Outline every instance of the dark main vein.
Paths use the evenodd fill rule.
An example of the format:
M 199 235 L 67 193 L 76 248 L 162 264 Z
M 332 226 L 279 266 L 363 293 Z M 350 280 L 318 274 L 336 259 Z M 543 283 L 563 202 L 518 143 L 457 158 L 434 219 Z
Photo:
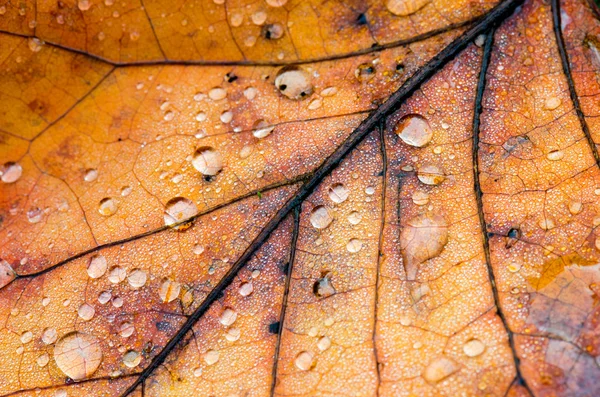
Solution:
M 276 345 L 275 349 L 273 366 L 272 371 L 272 380 L 270 392 L 270 396 L 274 396 L 277 376 L 278 360 L 280 352 L 281 343 L 287 305 L 291 280 L 295 258 L 300 225 L 300 206 L 297 206 L 294 211 L 294 218 L 293 220 L 294 224 L 290 255 L 288 264 L 285 268 L 285 282 L 283 299 L 282 304 L 282 308 L 280 314 Z
M 482 111 L 482 102 L 484 93 L 486 86 L 486 76 L 491 57 L 494 40 L 494 29 L 491 29 L 487 35 L 483 52 L 483 58 L 478 83 L 474 111 L 472 134 L 473 132 L 472 162 L 474 181 L 474 189 L 476 198 L 478 214 L 483 240 L 483 246 L 487 270 L 497 313 L 503 325 L 508 337 L 510 347 L 515 365 L 517 381 L 533 396 L 530 388 L 522 374 L 520 368 L 520 359 L 516 353 L 514 335 L 510 329 L 502 307 L 497 286 L 494 272 L 491 263 L 491 257 L 489 244 L 489 240 L 483 208 L 483 194 L 480 183 L 480 177 L 478 160 L 479 156 L 479 149 L 480 119 Z
M 582 110 L 576 90 L 571 71 L 570 63 L 566 49 L 561 28 L 560 4 L 559 0 L 552 0 L 551 4 L 552 8 L 553 26 L 556 42 L 560 56 L 563 71 L 566 77 L 572 102 L 583 132 L 592 152 L 592 154 L 597 165 L 600 166 L 600 156 L 596 145 L 592 138 L 590 130 Z
M 412 76 L 385 102 L 368 116 L 330 156 L 316 169 L 312 175 L 299 189 L 295 196 L 289 199 L 271 219 L 251 243 L 245 251 L 206 298 L 165 346 L 153 359 L 136 380 L 122 395 L 124 397 L 129 395 L 153 373 L 166 359 L 179 343 L 215 301 L 219 299 L 225 290 L 235 278 L 238 272 L 268 238 L 281 222 L 290 212 L 304 201 L 323 180 L 341 161 L 354 148 L 408 97 L 425 81 L 431 77 L 470 43 L 480 34 L 485 32 L 509 15 L 524 0 L 507 0 L 498 5 L 482 18 L 472 27 L 442 50 Z

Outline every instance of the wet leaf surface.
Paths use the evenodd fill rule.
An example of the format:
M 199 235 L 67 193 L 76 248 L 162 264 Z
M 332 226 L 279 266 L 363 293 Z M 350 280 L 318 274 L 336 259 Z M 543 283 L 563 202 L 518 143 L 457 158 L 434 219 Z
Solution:
M 600 166 L 598 121 L 600 86 L 600 10 L 585 0 L 426 1 L 406 0 L 334 2 L 287 0 L 142 1 L 82 0 L 0 0 L 0 348 L 4 359 L 0 374 L 0 396 L 516 396 L 591 396 L 599 394 L 600 318 Z

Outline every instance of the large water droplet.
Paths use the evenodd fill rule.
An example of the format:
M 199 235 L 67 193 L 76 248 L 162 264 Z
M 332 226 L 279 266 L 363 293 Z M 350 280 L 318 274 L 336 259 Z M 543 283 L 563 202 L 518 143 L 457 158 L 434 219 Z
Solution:
M 170 302 L 174 300 L 179 296 L 181 290 L 181 286 L 178 282 L 168 279 L 164 279 L 159 290 L 159 295 L 162 301 L 166 303 Z
M 333 220 L 333 216 L 332 212 L 328 207 L 324 206 L 316 206 L 312 211 L 310 215 L 310 221 L 313 227 L 317 229 L 325 229 L 330 225 Z
M 116 200 L 112 198 L 108 197 L 106 198 L 105 198 L 100 201 L 98 210 L 101 215 L 106 216 L 110 216 L 117 212 L 118 207 L 118 204 Z
M 94 317 L 95 313 L 95 311 L 94 307 L 86 303 L 85 303 L 80 306 L 78 310 L 78 314 L 81 319 L 85 321 L 89 321 L 90 320 Z
M 222 325 L 226 326 L 230 326 L 231 325 L 235 322 L 237 318 L 237 312 L 230 308 L 226 308 L 221 315 L 219 319 L 219 321 Z
M 294 362 L 297 368 L 303 371 L 306 371 L 311 369 L 314 365 L 314 357 L 313 353 L 307 351 L 303 351 L 298 354 L 295 359 Z
M 220 153 L 214 149 L 210 147 L 201 147 L 196 150 L 192 159 L 192 164 L 201 174 L 209 176 L 213 176 L 217 174 L 222 170 L 223 166 L 223 161 L 222 157 Z
M 310 76 L 307 72 L 300 68 L 295 66 L 286 66 L 279 71 L 275 81 L 275 85 L 282 94 L 291 99 L 297 100 L 305 98 L 311 94 L 313 89 Z
M 106 259 L 103 255 L 99 254 L 91 257 L 87 268 L 87 272 L 90 278 L 96 279 L 104 275 L 108 268 Z
M 338 183 L 337 183 L 332 185 L 329 189 L 328 194 L 329 192 L 329 198 L 335 203 L 341 203 L 345 201 L 349 196 L 349 190 L 345 188 L 344 184 Z
M 143 270 L 139 269 L 135 269 L 127 276 L 129 284 L 132 288 L 137 289 L 142 287 L 146 284 L 147 278 L 147 273 Z
M 56 344 L 54 350 L 54 359 L 59 369 L 66 375 L 75 381 L 87 378 L 93 374 L 99 367 L 103 357 L 99 339 L 92 335 L 79 332 L 72 332 L 61 338 Z
M 177 197 L 170 200 L 167 203 L 164 216 L 164 221 L 166 226 L 172 226 L 188 220 L 193 217 L 198 213 L 198 209 L 195 203 L 188 199 L 183 197 Z
M 220 355 L 219 351 L 213 350 L 208 350 L 204 355 L 204 361 L 205 361 L 207 365 L 213 365 L 219 361 Z
M 0 180 L 5 183 L 13 183 L 17 181 L 22 175 L 22 167 L 18 163 L 10 162 L 6 162 L 0 169 Z
M 428 144 L 431 140 L 433 136 L 433 132 L 427 120 L 422 116 L 414 114 L 403 116 L 396 127 L 396 132 L 398 135 L 406 144 L 417 147 L 422 147 Z
M 441 168 L 436 165 L 432 164 L 425 164 L 418 168 L 417 176 L 419 180 L 423 183 L 429 185 L 438 185 L 442 183 L 445 179 L 445 175 Z
M 411 219 L 403 229 L 400 236 L 400 247 L 403 253 L 405 264 L 405 268 L 408 280 L 414 280 L 417 272 L 417 266 L 427 260 L 440 254 L 448 240 L 448 226 L 444 218 L 440 215 L 434 215 L 424 214 Z
M 129 368 L 134 368 L 139 365 L 142 359 L 142 357 L 138 352 L 131 350 L 127 352 L 126 352 L 123 357 L 123 364 Z

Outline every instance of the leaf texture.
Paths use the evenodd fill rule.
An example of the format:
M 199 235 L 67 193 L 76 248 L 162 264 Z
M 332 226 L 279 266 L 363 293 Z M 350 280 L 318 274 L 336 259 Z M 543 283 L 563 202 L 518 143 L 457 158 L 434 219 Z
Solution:
M 599 254 L 600 138 L 597 126 L 600 58 L 600 10 L 584 0 L 467 1 L 407 0 L 334 2 L 282 0 L 148 1 L 95 1 L 0 0 L 0 301 L 1 396 L 593 396 L 599 394 Z

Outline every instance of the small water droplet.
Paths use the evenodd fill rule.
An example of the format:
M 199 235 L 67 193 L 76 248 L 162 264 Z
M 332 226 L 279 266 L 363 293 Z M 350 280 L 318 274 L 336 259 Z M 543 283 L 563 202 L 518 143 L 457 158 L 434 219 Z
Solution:
M 78 314 L 81 319 L 85 321 L 89 321 L 90 320 L 94 317 L 95 313 L 95 311 L 94 307 L 86 303 L 85 303 L 80 306 L 78 310 Z
M 295 66 L 286 66 L 279 71 L 275 80 L 275 85 L 283 95 L 291 99 L 297 100 L 305 98 L 311 94 L 313 89 L 310 76 L 307 72 L 300 68 Z
M 356 225 L 360 223 L 362 219 L 362 215 L 357 211 L 354 211 L 349 214 L 348 218 L 347 218 L 349 223 L 353 225 Z
M 196 150 L 192 159 L 192 164 L 194 168 L 204 175 L 213 176 L 217 174 L 222 170 L 223 166 L 223 159 L 220 153 L 214 149 L 210 147 L 201 147 Z
M 298 354 L 295 359 L 294 362 L 297 368 L 303 371 L 306 371 L 311 369 L 314 365 L 314 357 L 312 353 L 307 351 L 303 351 Z
M 107 303 L 111 300 L 112 296 L 112 295 L 110 291 L 104 291 L 100 293 L 98 297 L 98 302 L 103 305 Z
M 420 206 L 427 205 L 429 202 L 429 194 L 426 192 L 419 190 L 418 190 L 413 193 L 412 197 L 413 203 Z
M 202 122 L 206 120 L 207 118 L 207 116 L 205 112 L 198 112 L 195 117 L 196 121 Z
M 91 1 L 87 0 L 78 0 L 78 8 L 82 11 L 86 11 L 92 6 Z
M 362 241 L 358 239 L 354 238 L 348 242 L 346 246 L 347 250 L 351 253 L 356 253 L 360 251 L 362 249 L 363 245 Z
M 416 147 L 422 147 L 428 144 L 433 139 L 433 132 L 428 122 L 424 117 L 414 114 L 410 114 L 401 118 L 396 127 L 396 134 L 407 144 Z
M 221 123 L 222 122 L 226 124 L 231 122 L 233 118 L 233 112 L 228 110 L 228 111 L 223 112 L 220 116 Z
M 120 193 L 122 197 L 125 197 L 132 193 L 132 187 L 128 186 L 124 186 L 123 188 L 122 186 Z
M 50 358 L 48 354 L 43 354 L 36 359 L 36 362 L 38 366 L 43 368 L 44 367 L 49 363 Z
M 324 351 L 329 349 L 331 346 L 331 341 L 329 337 L 327 336 L 322 336 L 317 343 L 317 347 L 318 347 L 320 351 Z
M 310 217 L 310 221 L 313 227 L 317 229 L 325 229 L 330 225 L 333 220 L 333 216 L 332 212 L 328 207 L 324 206 L 316 206 L 311 212 Z
M 119 329 L 119 333 L 121 337 L 126 338 L 130 337 L 134 332 L 135 330 L 134 324 L 127 322 L 121 325 Z
M 569 203 L 569 212 L 574 215 L 581 213 L 583 209 L 583 204 L 580 202 L 576 201 Z
M 167 203 L 164 215 L 164 219 L 165 225 L 171 227 L 187 220 L 194 217 L 198 213 L 198 209 L 195 203 L 188 199 L 183 197 L 175 197 L 167 202 Z M 178 229 L 184 225 L 180 225 L 175 228 Z
M 463 350 L 466 355 L 470 357 L 475 357 L 481 355 L 485 350 L 485 345 L 480 340 L 476 339 L 472 339 L 468 341 L 463 345 Z
M 438 185 L 442 183 L 445 179 L 444 173 L 441 168 L 436 165 L 430 164 L 425 164 L 418 168 L 417 176 L 419 180 L 423 183 L 429 185 Z
M 92 256 L 88 264 L 87 271 L 89 277 L 95 279 L 100 277 L 104 275 L 108 268 L 106 259 L 103 255 L 99 254 L 98 255 Z
M 237 341 L 240 337 L 241 335 L 241 331 L 237 328 L 229 328 L 226 333 L 225 336 L 225 337 L 229 342 L 233 342 Z
M 159 295 L 162 301 L 168 303 L 174 300 L 179 296 L 181 290 L 181 286 L 178 282 L 168 279 L 164 279 L 159 290 Z
M 43 212 L 41 209 L 37 208 L 33 208 L 27 212 L 27 217 L 29 222 L 34 224 L 38 223 L 42 220 L 43 216 Z
M 99 367 L 103 357 L 99 339 L 92 335 L 79 332 L 72 332 L 62 337 L 56 344 L 54 350 L 54 359 L 59 369 L 67 376 L 76 381 L 87 378 L 93 374 Z
M 441 357 L 436 359 L 435 359 L 426 367 L 424 371 L 423 376 L 425 380 L 431 383 L 436 383 L 444 379 L 460 369 L 455 362 L 445 357 Z
M 43 331 L 41 339 L 44 344 L 49 345 L 54 343 L 57 339 L 58 335 L 56 330 L 52 328 L 47 328 Z
M 30 331 L 26 331 L 22 333 L 20 337 L 20 340 L 22 344 L 26 344 L 32 341 L 33 337 L 33 333 Z
M 400 247 L 403 253 L 405 269 L 408 280 L 415 280 L 417 270 L 417 266 L 427 260 L 437 256 L 441 253 L 448 241 L 448 225 L 444 218 L 440 215 L 423 214 L 412 218 L 403 229 L 400 236 Z
M 517 262 L 513 262 L 509 264 L 508 267 L 509 272 L 514 273 L 518 272 L 521 268 L 523 266 L 519 263 Z
M 386 0 L 386 7 L 388 11 L 397 16 L 407 16 L 415 13 L 428 4 L 432 0 Z
M 239 290 L 240 295 L 245 297 L 251 295 L 253 291 L 253 286 L 252 282 L 245 282 L 241 284 Z
M 12 162 L 6 162 L 0 169 L 0 180 L 5 183 L 13 183 L 20 179 L 22 175 L 22 167 L 18 163 Z
M 203 371 L 202 368 L 199 367 L 195 369 L 194 369 L 193 374 L 195 377 L 199 377 L 202 376 Z
M 256 88 L 252 87 L 248 87 L 244 90 L 243 95 L 249 100 L 253 100 L 256 96 L 258 92 L 258 91 Z
M 544 107 L 547 110 L 553 110 L 559 107 L 560 106 L 562 102 L 560 98 L 556 97 L 550 97 L 545 100 Z
M 204 355 L 204 361 L 205 361 L 207 365 L 213 365 L 217 363 L 219 361 L 220 355 L 219 351 L 213 350 L 208 350 Z
M 147 279 L 147 275 L 146 271 L 139 269 L 135 269 L 131 271 L 131 272 L 127 277 L 129 285 L 133 288 L 136 289 L 143 287 L 146 283 Z
M 142 359 L 142 357 L 138 352 L 131 350 L 124 354 L 122 361 L 123 361 L 123 364 L 129 368 L 134 368 L 139 365 Z
M 368 195 L 373 195 L 375 192 L 375 188 L 370 186 L 365 189 L 365 193 Z
M 226 308 L 222 313 L 219 319 L 219 322 L 223 325 L 227 327 L 231 325 L 235 322 L 237 318 L 237 314 L 234 310 L 230 308 Z
M 560 150 L 552 150 L 546 156 L 548 160 L 553 161 L 557 161 L 561 160 L 564 156 L 564 152 Z
M 10 283 L 16 278 L 16 274 L 13 269 L 12 267 L 6 260 L 0 259 L 0 289 L 4 287 Z
M 330 277 L 331 277 L 329 273 L 326 273 L 319 279 L 314 283 L 313 288 L 313 292 L 317 297 L 321 298 L 325 298 L 334 295 L 336 291 L 332 284 Z
M 226 90 L 220 87 L 215 87 L 210 90 L 208 94 L 209 98 L 215 101 L 221 100 L 225 98 L 226 98 L 227 94 Z
M 123 268 L 118 266 L 115 266 L 110 269 L 108 276 L 108 280 L 112 283 L 117 284 L 121 282 L 126 278 L 126 273 L 127 275 L 126 269 Z
M 100 201 L 98 210 L 101 215 L 106 216 L 110 216 L 117 212 L 118 206 L 117 201 L 112 198 L 108 197 L 106 198 L 105 198 Z
M 339 203 L 337 204 L 344 202 L 349 196 L 349 190 L 345 188 L 345 186 L 344 185 L 340 183 L 336 183 L 331 186 L 328 191 L 329 197 L 334 203 Z

